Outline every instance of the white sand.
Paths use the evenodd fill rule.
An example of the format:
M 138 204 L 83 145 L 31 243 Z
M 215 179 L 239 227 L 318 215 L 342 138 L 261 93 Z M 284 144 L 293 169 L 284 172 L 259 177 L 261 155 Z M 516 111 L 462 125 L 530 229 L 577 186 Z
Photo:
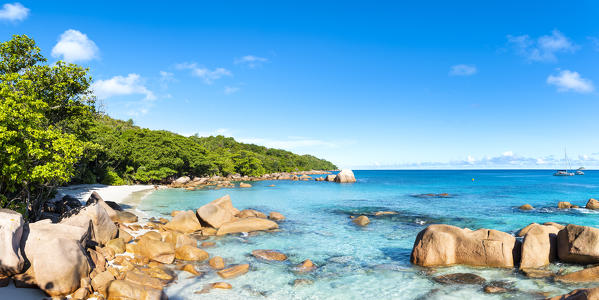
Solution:
M 59 188 L 56 197 L 53 199 L 59 199 L 67 195 L 72 196 L 85 203 L 93 191 L 95 191 L 106 201 L 112 201 L 117 203 L 121 203 L 133 193 L 141 191 L 154 189 L 154 185 L 133 185 L 111 186 L 99 184 L 83 184 L 79 185 L 73 185 Z

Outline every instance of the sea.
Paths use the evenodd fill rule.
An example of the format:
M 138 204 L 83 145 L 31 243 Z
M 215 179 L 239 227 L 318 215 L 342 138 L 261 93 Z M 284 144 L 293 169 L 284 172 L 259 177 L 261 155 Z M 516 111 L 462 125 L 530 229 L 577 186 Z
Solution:
M 193 277 L 181 272 L 177 280 L 165 289 L 169 299 L 463 299 L 539 299 L 566 293 L 576 288 L 589 287 L 593 284 L 561 284 L 548 279 L 529 279 L 514 269 L 478 268 L 459 266 L 427 269 L 412 265 L 409 257 L 417 234 L 431 224 L 448 224 L 472 229 L 487 228 L 513 233 L 531 223 L 557 222 L 563 224 L 569 223 L 599 227 L 599 212 L 584 209 L 587 199 L 599 196 L 599 171 L 587 170 L 583 176 L 555 177 L 552 170 L 355 170 L 356 183 L 348 184 L 314 181 L 267 181 L 251 182 L 252 188 L 206 189 L 202 190 L 166 189 L 155 191 L 136 204 L 136 209 L 148 216 L 160 217 L 169 216 L 172 210 L 194 210 L 215 199 L 228 194 L 237 209 L 257 209 L 267 214 L 272 211 L 281 212 L 287 219 L 279 223 L 280 231 L 211 237 L 208 241 L 217 242 L 215 247 L 205 249 L 213 256 L 222 256 L 227 264 L 250 263 L 250 272 L 237 278 L 223 280 L 203 262 L 197 267 L 205 273 L 201 276 Z M 434 282 L 433 277 L 452 273 L 472 273 L 508 288 L 509 292 L 501 294 L 485 294 L 482 285 L 445 285 Z M 265 262 L 250 256 L 255 249 L 271 249 L 285 253 L 289 260 L 282 262 Z M 202 294 L 194 293 L 212 282 L 226 281 L 234 287 L 229 290 L 215 290 Z M 294 267 L 306 259 L 312 260 L 319 268 L 305 275 L 294 272 Z M 579 270 L 582 266 L 554 263 L 548 268 L 561 273 Z M 367 215 L 371 222 L 365 227 L 355 226 L 351 216 Z M 568 201 L 584 208 L 561 210 L 556 208 L 559 201 Z M 376 211 L 394 211 L 394 215 L 373 216 Z M 531 204 L 535 210 L 523 211 L 517 208 L 524 204 Z

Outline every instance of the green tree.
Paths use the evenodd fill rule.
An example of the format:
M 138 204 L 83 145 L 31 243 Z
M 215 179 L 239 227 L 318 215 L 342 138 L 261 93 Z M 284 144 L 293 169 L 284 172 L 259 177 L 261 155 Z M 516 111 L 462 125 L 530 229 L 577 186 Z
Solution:
M 0 206 L 16 209 L 27 214 L 33 220 L 39 218 L 44 202 L 51 194 L 56 186 L 68 182 L 75 173 L 75 167 L 87 147 L 91 147 L 91 143 L 86 141 L 86 130 L 92 122 L 94 97 L 88 92 L 91 79 L 87 74 L 87 70 L 76 65 L 59 62 L 52 66 L 42 65 L 46 60 L 33 40 L 24 35 L 16 35 L 10 40 L 0 44 L 0 146 L 3 150 L 0 154 Z

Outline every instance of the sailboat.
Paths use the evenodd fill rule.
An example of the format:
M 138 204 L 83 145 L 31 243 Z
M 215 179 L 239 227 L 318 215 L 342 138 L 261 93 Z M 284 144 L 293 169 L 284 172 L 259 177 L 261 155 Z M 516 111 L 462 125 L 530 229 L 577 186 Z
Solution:
M 566 152 L 565 148 L 564 150 L 566 169 L 562 170 L 558 170 L 552 175 L 555 176 L 574 176 L 574 173 L 569 171 L 571 168 Z

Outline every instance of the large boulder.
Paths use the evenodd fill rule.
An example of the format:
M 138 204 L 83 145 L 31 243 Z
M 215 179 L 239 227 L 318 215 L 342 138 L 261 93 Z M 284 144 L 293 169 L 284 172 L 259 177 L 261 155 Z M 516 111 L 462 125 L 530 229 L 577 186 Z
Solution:
M 599 266 L 587 268 L 577 271 L 563 275 L 556 276 L 553 278 L 557 281 L 568 283 L 592 282 L 599 282 Z
M 278 228 L 277 223 L 267 219 L 252 217 L 240 219 L 222 224 L 218 230 L 216 235 L 223 235 L 231 233 L 250 232 L 255 231 L 275 229 Z
M 58 238 L 46 240 L 41 248 L 37 249 L 32 253 L 30 252 L 28 255 L 37 285 L 50 296 L 63 296 L 72 293 L 78 289 L 82 280 L 88 276 L 91 270 L 85 251 L 76 240 Z
M 172 220 L 165 225 L 167 229 L 184 233 L 191 233 L 200 230 L 202 227 L 196 215 L 193 211 L 189 210 L 185 211 L 179 213 L 172 218 Z
M 334 180 L 335 182 L 340 183 L 352 183 L 356 182 L 356 180 L 352 170 L 348 169 L 344 169 L 337 174 Z
M 592 199 L 589 199 L 586 205 L 587 210 L 588 209 L 597 210 L 599 209 L 599 201 L 595 199 L 591 198 Z
M 14 211 L 6 209 L 0 209 L 0 276 L 11 276 L 15 274 L 20 273 L 23 269 L 25 261 L 20 252 L 24 221 L 22 215 Z
M 431 225 L 419 233 L 415 241 L 411 256 L 411 262 L 414 264 L 427 267 L 434 266 L 446 266 L 459 264 L 477 266 L 513 268 L 518 259 L 518 245 L 515 238 L 507 233 L 488 229 L 481 229 L 474 231 L 453 226 L 440 224 L 441 225 Z
M 178 178 L 172 183 L 179 185 L 183 185 L 189 183 L 191 180 L 191 178 L 187 176 L 183 176 Z
M 551 262 L 557 259 L 557 234 L 560 229 L 554 226 L 548 225 L 541 225 L 533 223 L 529 226 L 522 243 L 520 269 L 539 268 L 547 265 Z
M 52 224 L 49 219 L 33 223 L 30 223 L 24 232 L 22 239 L 23 251 L 31 265 L 30 270 L 37 285 L 48 294 L 52 296 L 60 296 L 72 293 L 79 287 L 82 278 L 86 278 L 91 270 L 89 263 L 90 259 L 83 247 L 88 243 L 93 231 L 89 222 L 86 228 L 64 224 Z
M 586 226 L 581 226 L 572 224 L 568 224 L 565 228 L 559 231 L 557 239 L 558 243 L 558 255 L 560 260 L 564 262 L 585 264 L 594 263 L 599 263 L 599 229 Z
M 330 174 L 332 175 L 327 175 L 324 180 L 324 181 L 333 182 L 335 181 L 336 175 Z
M 93 232 L 93 236 L 92 240 L 102 245 L 114 238 L 115 238 L 118 232 L 118 228 L 112 220 L 107 210 L 112 211 L 116 217 L 116 212 L 109 207 L 101 198 L 95 198 L 100 196 L 99 195 L 95 196 L 94 192 L 88 201 L 88 205 L 72 215 L 63 217 L 60 223 L 63 224 L 87 228 L 89 223 L 92 222 Z
M 151 260 L 167 264 L 173 263 L 175 256 L 175 252 L 174 248 L 171 244 L 160 241 L 147 238 L 141 238 L 136 246 L 136 254 L 146 257 Z
M 86 206 L 89 206 L 93 204 L 97 204 L 104 208 L 111 219 L 117 218 L 117 212 L 118 210 L 113 209 L 111 205 L 110 205 L 105 201 L 103 199 L 95 190 L 94 192 L 92 192 L 86 203 Z
M 239 210 L 238 210 L 233 206 L 229 195 L 226 195 L 200 207 L 197 211 L 198 215 L 202 221 L 215 228 L 219 228 L 223 223 L 230 222 L 234 220 L 236 215 L 239 214 Z
M 175 258 L 180 260 L 191 261 L 203 261 L 209 258 L 209 254 L 205 251 L 196 247 L 188 245 L 183 245 L 185 246 L 180 247 L 175 250 Z

